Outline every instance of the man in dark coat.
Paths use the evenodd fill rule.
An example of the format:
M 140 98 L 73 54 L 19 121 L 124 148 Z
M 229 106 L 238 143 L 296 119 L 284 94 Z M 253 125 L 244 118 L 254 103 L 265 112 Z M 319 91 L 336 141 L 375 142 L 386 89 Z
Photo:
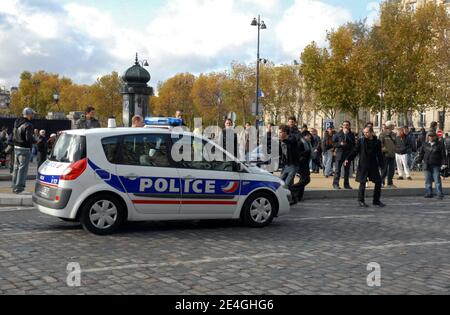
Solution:
M 380 201 L 381 194 L 382 180 L 380 173 L 380 168 L 383 168 L 384 159 L 381 147 L 381 143 L 374 135 L 374 130 L 368 127 L 364 129 L 364 136 L 358 142 L 351 154 L 346 157 L 345 165 L 348 165 L 359 155 L 359 161 L 356 180 L 360 183 L 359 194 L 359 203 L 360 207 L 367 208 L 368 206 L 365 202 L 365 194 L 367 179 L 375 183 L 375 187 L 373 205 L 381 208 L 386 206 Z
M 441 140 L 439 141 L 436 133 L 431 132 L 428 136 L 429 141 L 422 146 L 418 159 L 419 163 L 423 161 L 424 166 L 425 178 L 426 194 L 425 198 L 433 198 L 432 183 L 435 182 L 437 194 L 438 199 L 442 200 L 444 196 L 442 185 L 441 174 L 440 175 L 441 168 L 447 164 L 447 160 L 446 156 L 445 147 Z
M 300 162 L 299 139 L 299 134 L 291 134 L 291 129 L 286 125 L 281 125 L 279 128 L 280 152 L 281 158 L 281 163 L 283 167 L 281 175 L 281 179 L 285 182 L 289 189 L 292 193 L 293 199 L 292 205 L 298 203 L 297 194 L 293 187 L 294 181 L 296 175 L 299 170 Z
M 304 194 L 306 186 L 311 182 L 310 162 L 312 153 L 312 144 L 311 146 L 312 134 L 308 131 L 304 131 L 301 135 L 301 137 L 297 137 L 297 145 L 299 158 L 298 173 L 300 178 L 299 182 L 292 186 L 293 197 L 295 202 L 299 202 L 303 201 Z
M 219 142 L 225 150 L 232 154 L 233 156 L 238 157 L 238 139 L 237 135 L 234 130 L 233 125 L 233 121 L 230 119 L 226 119 L 225 122 L 225 127 L 222 132 L 221 138 Z
M 354 134 L 351 130 L 351 124 L 348 120 L 343 123 L 343 129 L 339 133 L 334 136 L 333 141 L 333 145 L 335 149 L 336 155 L 336 171 L 334 180 L 333 184 L 333 188 L 337 190 L 341 189 L 339 185 L 340 180 L 341 176 L 341 169 L 344 164 L 344 185 L 345 189 L 351 190 L 349 181 L 350 175 L 350 164 L 345 166 L 344 163 L 345 159 L 352 151 L 355 145 L 356 140 Z

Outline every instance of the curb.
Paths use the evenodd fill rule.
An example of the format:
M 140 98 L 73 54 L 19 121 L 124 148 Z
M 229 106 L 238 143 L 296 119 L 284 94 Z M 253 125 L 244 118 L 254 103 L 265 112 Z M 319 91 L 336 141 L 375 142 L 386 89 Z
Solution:
M 339 191 L 321 190 L 305 191 L 305 200 L 341 199 L 357 199 L 358 195 L 358 190 L 349 191 L 343 190 Z M 13 206 L 33 206 L 32 196 L 18 196 L 11 194 L 0 193 L 0 207 Z M 382 190 L 382 197 L 419 197 L 425 195 L 425 188 L 412 188 L 410 189 L 402 189 Z M 373 190 L 366 190 L 366 197 L 369 198 L 373 197 Z M 450 195 L 450 188 L 444 188 L 444 194 Z
M 29 206 L 33 206 L 32 197 L 33 196 L 17 196 L 13 194 L 8 194 L 0 193 L 0 206 L 4 207 L 7 206 L 24 206 L 28 207 Z

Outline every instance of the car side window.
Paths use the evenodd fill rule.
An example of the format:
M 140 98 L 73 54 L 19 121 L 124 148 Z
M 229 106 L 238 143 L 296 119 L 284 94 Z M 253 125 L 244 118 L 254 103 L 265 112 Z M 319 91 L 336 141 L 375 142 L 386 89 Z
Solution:
M 102 146 L 106 157 L 109 162 L 113 164 L 116 164 L 117 151 L 119 147 L 119 137 L 108 137 L 110 138 L 106 138 L 102 139 Z
M 122 151 L 122 165 L 155 167 L 169 167 L 171 166 L 168 153 L 167 141 L 165 135 L 149 134 L 143 134 L 139 135 L 135 135 L 125 136 L 123 140 Z
M 221 152 L 217 146 L 200 138 L 183 136 L 179 138 L 173 138 L 174 144 L 180 145 L 180 150 L 179 154 L 184 156 L 185 158 L 178 162 L 179 167 L 187 169 L 218 171 L 233 172 L 235 163 L 232 161 L 222 161 L 215 158 L 217 153 Z M 184 154 L 183 149 L 186 148 L 189 150 L 189 154 Z M 221 158 L 224 155 L 220 154 Z

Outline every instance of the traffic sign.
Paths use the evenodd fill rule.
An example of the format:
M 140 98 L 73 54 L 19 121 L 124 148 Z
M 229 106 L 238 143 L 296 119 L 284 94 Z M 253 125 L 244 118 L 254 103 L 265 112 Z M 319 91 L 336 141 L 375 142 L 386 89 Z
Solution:
M 444 132 L 441 130 L 440 129 L 437 133 L 438 137 L 441 138 L 444 136 Z

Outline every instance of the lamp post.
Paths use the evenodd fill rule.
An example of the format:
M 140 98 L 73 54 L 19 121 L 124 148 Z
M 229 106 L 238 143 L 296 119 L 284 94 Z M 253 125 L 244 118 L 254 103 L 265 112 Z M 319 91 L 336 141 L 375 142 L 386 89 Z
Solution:
M 58 108 L 58 113 L 60 110 L 59 105 L 60 95 L 58 91 L 56 89 L 53 94 L 53 99 L 57 108 Z
M 257 115 L 256 122 L 256 127 L 258 131 L 259 118 L 258 120 L 259 112 L 259 99 L 260 95 L 259 86 L 259 71 L 260 73 L 259 66 L 261 61 L 260 56 L 260 31 L 268 28 L 266 26 L 263 20 L 262 22 L 259 14 L 258 18 L 254 18 L 251 24 L 252 26 L 256 26 L 257 28 L 257 55 L 256 76 L 256 117 Z
M 384 102 L 384 95 L 385 97 L 384 88 L 384 68 L 387 63 L 387 59 L 385 58 L 378 62 L 381 69 L 381 88 L 379 96 L 380 96 L 380 113 L 379 126 L 381 133 L 382 131 L 383 118 Z M 387 118 L 390 119 L 390 117 Z

